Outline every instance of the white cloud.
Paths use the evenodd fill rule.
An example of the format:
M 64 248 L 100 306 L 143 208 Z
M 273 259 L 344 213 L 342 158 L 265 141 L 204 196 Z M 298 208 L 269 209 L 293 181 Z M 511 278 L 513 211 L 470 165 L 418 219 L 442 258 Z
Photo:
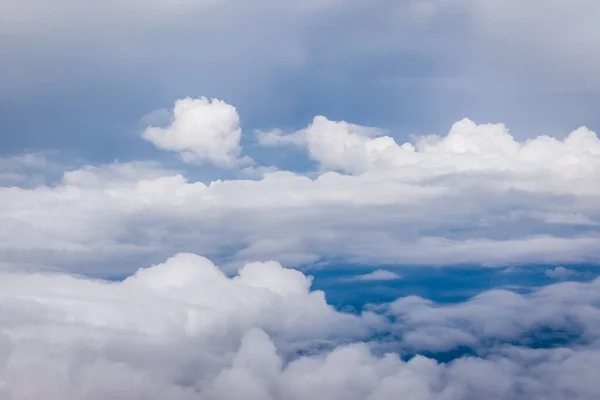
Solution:
M 290 135 L 284 135 L 279 132 L 269 132 L 259 135 L 259 143 L 268 146 L 287 144 L 303 145 L 307 147 L 310 157 L 319 162 L 322 168 L 328 170 L 340 170 L 353 173 L 367 171 L 390 146 L 395 146 L 394 140 L 390 137 L 375 137 L 381 132 L 376 129 L 348 123 L 344 121 L 331 121 L 323 116 L 317 116 L 307 128 Z
M 220 100 L 202 97 L 197 99 L 188 98 L 177 100 L 173 110 L 173 119 L 170 125 L 164 128 L 150 126 L 143 132 L 143 137 L 160 149 L 179 152 L 184 161 L 190 163 L 211 163 L 220 167 L 230 168 L 242 164 L 250 162 L 249 158 L 240 159 L 241 148 L 240 144 L 241 132 L 239 115 L 234 107 Z
M 0 259 L 5 263 L 74 270 L 113 272 L 127 267 L 133 257 L 152 263 L 177 251 L 207 254 L 235 267 L 252 260 L 276 259 L 291 265 L 308 264 L 334 257 L 348 262 L 412 264 L 473 264 L 498 265 L 527 262 L 542 263 L 597 262 L 600 256 L 600 235 L 597 228 L 600 221 L 600 142 L 595 133 L 581 127 L 562 141 L 542 136 L 519 143 L 503 125 L 478 125 L 466 119 L 454 125 L 447 136 L 416 137 L 411 143 L 399 144 L 376 129 L 318 118 L 306 129 L 289 135 L 279 134 L 277 138 L 293 137 L 295 143 L 304 143 L 310 155 L 320 163 L 320 172 L 307 175 L 257 166 L 240 170 L 251 179 L 227 179 L 208 182 L 193 181 L 182 172 L 167 170 L 150 161 L 87 166 L 67 172 L 56 185 L 0 189 Z M 213 158 L 235 164 L 238 157 Z M 215 104 L 201 99 L 201 108 Z M 179 126 L 174 122 L 164 133 Z
M 507 173 L 534 174 L 549 173 L 565 178 L 594 177 L 600 172 L 597 158 L 600 154 L 600 141 L 595 133 L 584 127 L 577 129 L 562 141 L 544 135 L 521 143 L 515 140 L 503 124 L 478 124 L 467 119 L 455 123 L 447 135 L 442 137 L 435 135 L 418 137 L 414 143 L 397 144 L 391 136 L 380 136 L 380 131 L 350 124 L 343 121 L 331 121 L 324 117 L 316 117 L 311 125 L 304 129 L 289 135 L 278 133 L 267 133 L 261 136 L 260 143 L 271 146 L 289 143 L 305 146 L 310 156 L 325 170 L 338 170 L 353 174 L 382 170 L 397 170 L 415 178 L 424 178 L 459 172 L 478 171 L 495 171 Z
M 372 272 L 365 274 L 355 276 L 348 279 L 358 281 L 379 281 L 396 280 L 402 277 L 398 274 L 387 270 L 379 269 Z
M 247 264 L 235 277 L 226 277 L 210 260 L 191 254 L 179 254 L 158 265 L 141 270 L 119 283 L 58 274 L 0 273 L 0 396 L 6 400 L 138 398 L 151 399 L 312 399 L 316 398 L 384 400 L 402 398 L 430 400 L 488 398 L 596 399 L 600 391 L 594 372 L 600 365 L 598 295 L 598 283 L 561 283 L 526 296 L 500 291 L 487 292 L 467 302 L 445 307 L 414 296 L 398 300 L 389 306 L 395 317 L 393 328 L 403 333 L 398 349 L 420 348 L 434 351 L 439 347 L 436 341 L 426 341 L 434 335 L 445 343 L 461 344 L 461 334 L 484 345 L 481 357 L 461 357 L 445 365 L 421 355 L 403 362 L 397 353 L 378 354 L 376 342 L 364 343 L 373 334 L 387 333 L 391 325 L 373 313 L 354 315 L 341 313 L 328 306 L 321 292 L 310 291 L 310 279 L 297 271 L 285 269 L 275 262 Z M 583 327 L 583 342 L 576 346 L 533 350 L 488 342 L 489 337 L 505 341 L 519 338 L 521 334 L 535 333 L 536 327 L 570 328 Z
M 328 305 L 322 292 L 310 290 L 311 278 L 273 262 L 247 262 L 254 260 L 280 260 L 293 266 L 331 259 L 363 263 L 502 265 L 506 263 L 600 261 L 600 141 L 592 131 L 581 127 L 562 141 L 546 136 L 520 142 L 501 124 L 478 125 L 469 120 L 457 122 L 447 136 L 425 136 L 404 144 L 377 129 L 316 117 L 308 127 L 288 135 L 277 129 L 258 137 L 261 145 L 293 145 L 305 148 L 320 170 L 306 175 L 254 165 L 242 155 L 240 119 L 236 108 L 216 99 L 179 99 L 168 127 L 149 126 L 143 137 L 158 148 L 179 153 L 185 162 L 240 169 L 248 178 L 203 182 L 148 161 L 70 168 L 56 184 L 38 175 L 51 165 L 39 155 L 0 158 L 0 278 L 0 398 L 4 400 L 205 399 L 346 399 L 351 400 L 600 399 L 600 281 L 557 284 L 523 295 L 497 289 L 458 304 L 443 305 L 418 297 L 402 298 L 378 308 L 385 315 L 340 313 Z M 431 90 L 432 74 L 441 74 L 440 83 L 462 85 L 477 75 L 477 91 L 462 96 L 499 101 L 503 113 L 512 106 L 526 110 L 520 95 L 538 87 L 541 92 L 599 89 L 600 7 L 597 0 L 561 2 L 502 0 L 357 1 L 243 2 L 232 0 L 128 1 L 93 3 L 70 0 L 9 2 L 0 5 L 0 52 L 7 61 L 0 82 L 0 96 L 14 106 L 27 97 L 56 99 L 40 89 L 55 81 L 61 95 L 75 79 L 78 91 L 90 92 L 81 82 L 114 86 L 131 76 L 152 95 L 201 89 L 211 93 L 234 92 L 258 109 L 303 109 L 296 103 L 263 95 L 270 90 L 301 98 L 332 76 L 344 83 L 360 75 L 368 91 L 413 77 L 422 60 L 437 67 L 424 78 Z M 404 362 L 399 356 L 410 352 L 451 350 L 463 344 L 479 352 L 443 365 L 421 355 Z M 517 346 L 546 330 L 577 335 L 577 340 L 538 350 Z M 133 265 L 156 263 L 175 253 L 179 254 L 116 283 L 63 273 L 38 273 L 46 268 L 100 276 L 130 273 Z M 419 62 L 407 76 L 382 73 L 377 64 L 393 71 L 408 55 Z M 269 86 L 286 80 L 317 83 L 297 93 Z M 224 261 L 223 270 L 244 266 L 230 278 L 208 259 L 184 252 L 207 254 Z M 578 272 L 558 267 L 544 271 L 549 278 L 569 279 Z M 492 87 L 518 86 L 511 96 L 478 84 L 491 76 Z M 392 271 L 376 271 L 359 279 L 392 278 Z M 372 111 L 382 106 L 379 90 L 373 90 Z M 364 342 L 385 335 L 400 338 L 395 342 Z M 145 120 L 157 126 L 165 116 L 157 112 Z M 444 103 L 433 95 L 422 103 Z M 288 79 L 290 71 L 307 80 Z M 400 353 L 381 354 L 389 346 Z M 569 113 L 558 106 L 553 114 Z
M 578 271 L 563 267 L 564 266 L 558 266 L 553 269 L 548 269 L 544 271 L 545 275 L 553 279 L 566 280 L 572 278 L 578 277 L 580 274 Z
M 5 5 L 0 14 L 0 29 L 8 39 L 0 43 L 0 51 L 7 56 L 0 83 L 0 95 L 16 108 L 25 101 L 53 98 L 57 92 L 72 100 L 79 90 L 98 90 L 100 101 L 110 101 L 125 121 L 118 121 L 117 126 L 131 126 L 133 117 L 125 112 L 142 103 L 162 108 L 165 102 L 188 93 L 208 93 L 234 101 L 242 109 L 252 108 L 262 122 L 274 115 L 282 121 L 308 109 L 312 112 L 349 112 L 339 118 L 385 117 L 391 125 L 436 129 L 432 121 L 447 121 L 466 109 L 474 117 L 510 121 L 520 134 L 533 127 L 562 130 L 579 121 L 597 122 L 594 112 L 597 95 L 574 95 L 568 91 L 588 92 L 597 87 L 600 58 L 596 57 L 598 8 L 592 0 L 547 3 L 543 0 L 525 3 L 514 0 L 445 0 L 391 2 L 387 0 L 277 2 L 270 0 L 249 3 L 235 0 L 131 1 L 96 4 L 59 0 L 51 5 L 39 0 L 28 0 Z M 115 127 L 91 107 L 84 117 Z M 316 103 L 311 99 L 327 93 L 337 93 L 338 100 Z M 353 107 L 355 98 L 368 99 L 358 112 Z M 336 27 L 333 35 L 322 35 L 323 26 Z M 399 112 L 392 104 L 402 104 L 403 112 Z M 61 8 L 61 13 L 52 12 L 53 7 Z M 424 118 L 433 112 L 438 118 Z

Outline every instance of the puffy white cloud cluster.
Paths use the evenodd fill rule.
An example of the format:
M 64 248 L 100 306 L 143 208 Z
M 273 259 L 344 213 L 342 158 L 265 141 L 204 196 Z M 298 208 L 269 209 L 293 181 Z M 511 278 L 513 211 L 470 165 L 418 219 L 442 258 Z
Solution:
M 177 100 L 173 110 L 173 119 L 170 125 L 164 128 L 151 126 L 144 131 L 143 137 L 160 149 L 180 152 L 182 158 L 185 162 L 194 163 L 210 163 L 222 167 L 232 167 L 242 162 L 249 162 L 247 158 L 242 160 L 238 159 L 241 151 L 240 143 L 241 133 L 239 116 L 235 107 L 220 100 L 202 97 L 196 99 L 188 98 Z
M 460 305 L 439 307 L 415 298 L 400 299 L 388 306 L 397 319 L 389 322 L 370 312 L 354 315 L 338 312 L 327 305 L 322 292 L 310 291 L 310 279 L 297 271 L 285 269 L 277 263 L 255 263 L 244 266 L 235 277 L 227 277 L 206 258 L 181 253 L 161 264 L 141 270 L 122 281 L 110 282 L 60 274 L 1 273 L 0 286 L 0 396 L 5 400 L 124 399 L 312 399 L 316 398 L 369 400 L 405 399 L 528 399 L 597 398 L 600 392 L 595 372 L 600 365 L 598 281 L 587 284 L 557 284 L 527 297 L 491 291 Z M 504 345 L 488 347 L 483 357 L 461 357 L 445 365 L 420 355 L 405 362 L 399 356 L 418 330 L 430 332 L 437 329 L 441 341 L 458 343 L 456 331 L 479 338 L 510 339 L 533 328 L 532 309 L 540 316 L 534 320 L 567 328 L 575 317 L 577 323 L 585 323 L 585 344 L 536 350 Z M 379 354 L 376 342 L 365 342 L 371 335 L 391 329 L 405 330 L 399 353 Z M 422 350 L 436 350 L 437 342 L 419 342 Z
M 210 182 L 193 181 L 180 171 L 165 170 L 158 163 L 136 162 L 89 166 L 67 171 L 56 185 L 0 186 L 0 261 L 11 265 L 68 269 L 97 274 L 114 273 L 131 265 L 132 259 L 156 262 L 176 252 L 190 252 L 208 255 L 234 268 L 248 261 L 274 259 L 290 265 L 302 265 L 333 258 L 351 262 L 411 264 L 481 264 L 598 262 L 600 251 L 600 141 L 594 132 L 581 127 L 562 140 L 544 136 L 519 142 L 500 124 L 478 125 L 468 120 L 457 122 L 446 136 L 418 136 L 410 143 L 399 144 L 376 129 L 318 117 L 307 128 L 288 135 L 277 132 L 260 135 L 262 145 L 291 143 L 305 147 L 321 169 L 315 175 L 253 166 L 256 178 L 218 180 Z M 151 128 L 145 132 L 167 147 L 221 166 L 240 166 L 238 117 L 234 109 L 225 103 L 203 99 L 178 101 L 174 121 L 168 128 Z
M 395 170 L 408 177 L 423 178 L 468 171 L 497 171 L 506 173 L 531 174 L 549 173 L 554 178 L 578 179 L 596 177 L 600 174 L 600 165 L 597 160 L 600 155 L 600 141 L 595 133 L 584 127 L 578 129 L 570 134 L 563 141 L 547 136 L 540 136 L 521 143 L 515 140 L 503 124 L 477 124 L 467 119 L 455 123 L 445 137 L 434 135 L 418 137 L 414 143 L 397 144 L 391 136 L 382 136 L 378 130 L 357 126 L 341 121 L 331 121 L 319 115 L 307 128 L 289 135 L 278 132 L 261 133 L 260 142 L 268 146 L 290 143 L 305 146 L 310 156 L 325 170 L 336 170 L 354 174 L 385 170 Z M 597 193 L 598 184 L 589 189 Z
M 0 285 L 0 396 L 6 400 L 43 398 L 54 399 L 146 398 L 197 398 L 199 390 L 207 392 L 227 378 L 227 369 L 238 365 L 243 368 L 257 367 L 257 373 L 271 362 L 271 339 L 282 355 L 326 345 L 331 340 L 342 336 L 347 339 L 365 337 L 382 319 L 368 313 L 361 316 L 340 314 L 327 305 L 322 292 L 310 292 L 311 279 L 297 271 L 285 269 L 275 262 L 247 264 L 235 277 L 229 278 L 207 259 L 191 254 L 179 254 L 162 264 L 143 269 L 121 282 L 98 281 L 61 274 L 43 274 L 3 273 Z M 253 389 L 240 380 L 231 390 Z M 215 398 L 230 398 L 222 393 Z
M 141 340 L 179 340 L 184 338 L 209 339 L 226 343 L 237 340 L 251 327 L 258 327 L 279 337 L 288 344 L 313 339 L 325 340 L 335 335 L 363 336 L 368 333 L 364 319 L 372 323 L 377 321 L 367 315 L 362 318 L 337 313 L 326 304 L 323 292 L 310 292 L 311 279 L 298 271 L 284 268 L 277 262 L 250 263 L 241 268 L 236 276 L 230 278 L 209 260 L 193 254 L 181 253 L 160 264 L 138 270 L 135 274 L 121 281 L 103 281 L 56 273 L 4 273 L 0 297 L 9 312 L 12 306 L 17 314 L 3 313 L 3 317 L 17 315 L 19 310 L 30 310 L 35 320 L 27 321 L 33 325 L 43 324 L 48 316 L 56 326 L 62 324 L 69 325 L 72 319 L 81 322 L 80 333 L 108 340 L 114 333 Z M 28 335 L 37 333 L 22 331 L 19 322 L 9 319 L 3 319 L 3 332 L 8 335 Z M 59 341 L 72 339 L 58 335 L 51 337 Z

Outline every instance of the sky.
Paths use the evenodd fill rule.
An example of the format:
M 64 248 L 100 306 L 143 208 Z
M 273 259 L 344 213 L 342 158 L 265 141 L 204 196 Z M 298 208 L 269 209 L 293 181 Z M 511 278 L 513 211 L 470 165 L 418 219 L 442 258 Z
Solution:
M 600 391 L 595 372 L 600 368 L 600 161 L 600 52 L 600 3 L 592 0 L 318 0 L 285 1 L 263 0 L 111 0 L 96 4 L 71 0 L 6 0 L 0 4 L 0 384 L 0 398 L 8 400 L 195 399 L 223 400 L 338 399 L 367 400 L 598 399 Z

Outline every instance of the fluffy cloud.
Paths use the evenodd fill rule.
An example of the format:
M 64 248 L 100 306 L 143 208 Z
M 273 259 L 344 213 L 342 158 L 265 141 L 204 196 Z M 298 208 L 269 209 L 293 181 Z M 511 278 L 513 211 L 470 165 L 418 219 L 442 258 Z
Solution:
M 307 128 L 289 135 L 278 132 L 270 132 L 259 135 L 259 141 L 264 145 L 270 146 L 290 143 L 305 146 L 310 156 L 325 170 L 336 170 L 354 174 L 384 170 L 397 170 L 417 179 L 439 176 L 458 172 L 479 171 L 496 171 L 505 173 L 534 174 L 549 173 L 558 178 L 594 178 L 600 174 L 600 167 L 596 159 L 600 154 L 600 141 L 595 133 L 584 127 L 573 132 L 562 141 L 548 136 L 541 136 L 521 143 L 515 140 L 503 124 L 477 124 L 467 119 L 455 123 L 445 137 L 434 135 L 420 137 L 413 143 L 397 144 L 391 136 L 382 136 L 378 130 L 357 126 L 341 121 L 331 121 L 319 115 Z M 592 188 L 597 194 L 597 184 Z
M 388 306 L 396 319 L 385 322 L 384 316 L 368 312 L 358 315 L 339 313 L 326 304 L 323 293 L 310 291 L 310 279 L 297 271 L 285 269 L 276 262 L 247 264 L 234 277 L 227 277 L 207 259 L 190 254 L 178 254 L 164 263 L 140 270 L 118 283 L 59 274 L 0 273 L 0 395 L 6 400 L 135 398 L 156 399 L 312 399 L 316 398 L 384 400 L 398 398 L 431 400 L 484 398 L 559 399 L 570 396 L 582 399 L 596 399 L 600 391 L 594 372 L 600 364 L 598 304 L 598 281 L 587 284 L 558 284 L 527 296 L 492 291 L 460 305 L 436 307 L 433 303 L 413 298 L 400 299 Z M 407 361 L 400 359 L 404 348 L 411 348 L 416 331 L 437 332 L 446 343 L 461 333 L 479 338 L 483 344 L 489 336 L 506 340 L 534 330 L 536 326 L 567 327 L 582 324 L 586 341 L 577 346 L 534 349 L 505 345 L 488 345 L 480 357 L 460 357 L 446 364 L 419 355 Z M 378 341 L 364 341 L 391 328 L 404 331 L 398 353 L 380 354 Z M 420 341 L 423 350 L 437 350 L 437 343 Z
M 173 111 L 173 119 L 170 125 L 164 128 L 150 126 L 143 132 L 143 137 L 160 149 L 180 152 L 183 161 L 190 163 L 211 163 L 220 167 L 232 167 L 238 164 L 250 162 L 248 158 L 240 160 L 239 157 L 241 150 L 240 144 L 241 134 L 239 115 L 234 107 L 220 100 L 202 97 L 197 99 L 187 98 L 176 101 Z
M 251 263 L 241 268 L 236 276 L 230 278 L 205 257 L 182 253 L 170 258 L 164 263 L 141 269 L 122 281 L 106 282 L 59 274 L 37 274 L 3 273 L 1 298 L 4 306 L 16 308 L 8 313 L 29 310 L 33 313 L 28 324 L 42 324 L 50 316 L 53 324 L 70 326 L 73 319 L 82 323 L 71 327 L 74 334 L 90 335 L 104 341 L 117 334 L 146 341 L 161 341 L 191 339 L 201 341 L 214 340 L 217 347 L 219 342 L 239 341 L 242 334 L 252 327 L 259 327 L 291 345 L 313 339 L 321 341 L 341 335 L 362 337 L 369 333 L 367 322 L 376 323 L 378 319 L 367 314 L 362 318 L 335 312 L 326 302 L 322 292 L 310 292 L 311 278 L 295 270 L 285 269 L 277 262 Z M 13 325 L 10 319 L 3 319 L 2 331 L 9 336 L 35 335 L 34 331 L 22 331 L 18 323 Z M 59 335 L 50 337 L 58 342 L 73 339 Z M 338 329 L 343 324 L 343 332 Z
M 323 292 L 311 291 L 311 278 L 271 260 L 294 266 L 319 262 L 425 264 L 599 263 L 600 247 L 600 143 L 596 134 L 582 127 L 561 140 L 543 135 L 523 142 L 501 125 L 458 121 L 445 136 L 421 136 L 402 144 L 392 133 L 317 116 L 307 128 L 289 134 L 277 130 L 259 136 L 264 146 L 293 145 L 305 150 L 319 170 L 302 173 L 255 165 L 242 155 L 240 120 L 236 108 L 218 100 L 184 98 L 176 102 L 169 124 L 151 123 L 142 136 L 157 148 L 178 153 L 186 163 L 232 169 L 224 179 L 198 182 L 198 168 L 179 172 L 148 161 L 52 168 L 54 172 L 40 175 L 51 164 L 37 154 L 0 159 L 0 398 L 9 400 L 58 399 L 347 399 L 352 400 L 599 399 L 597 371 L 600 366 L 600 279 L 589 283 L 564 282 L 524 294 L 495 289 L 458 304 L 440 304 L 412 295 L 353 315 L 328 306 Z M 200 90 L 261 110 L 254 118 L 295 115 L 329 107 L 353 113 L 357 98 L 368 98 L 375 119 L 391 104 L 407 105 L 397 118 L 410 125 L 411 113 L 427 104 L 443 120 L 466 101 L 501 105 L 501 113 L 553 111 L 544 121 L 591 121 L 589 111 L 566 112 L 564 107 L 538 105 L 559 93 L 572 106 L 570 91 L 597 89 L 600 68 L 597 0 L 577 0 L 549 7 L 544 1 L 484 0 L 240 2 L 236 0 L 122 1 L 99 5 L 71 0 L 28 0 L 0 5 L 0 50 L 7 62 L 0 80 L 0 103 L 6 105 L 12 149 L 30 141 L 19 119 L 39 121 L 42 133 L 60 131 L 45 117 L 63 109 L 94 126 L 130 126 L 114 116 L 131 110 Z M 545 271 L 548 277 L 564 280 L 575 272 L 559 267 Z M 444 363 L 421 354 L 449 352 L 453 361 Z M 378 271 L 358 279 L 391 278 L 392 272 Z M 95 280 L 80 274 L 124 277 L 122 281 Z M 11 108 L 28 110 L 13 123 Z M 189 253 L 207 254 L 221 264 L 220 269 L 209 260 Z M 345 98 L 331 103 L 325 93 Z M 50 175 L 67 170 L 57 181 Z M 93 103 L 80 96 L 92 92 Z M 135 265 L 156 265 L 135 271 Z
M 355 173 L 365 172 L 373 167 L 379 157 L 391 146 L 396 145 L 392 137 L 376 137 L 379 131 L 372 128 L 364 127 L 342 121 L 331 121 L 323 116 L 317 116 L 307 128 L 290 135 L 282 135 L 279 131 L 268 132 L 259 135 L 259 143 L 266 146 L 289 144 L 303 145 L 307 147 L 310 157 L 319 162 L 322 168 L 326 170 L 340 170 Z
M 3 129 L 12 133 L 4 144 L 10 152 L 41 141 L 39 132 L 53 132 L 45 146 L 74 146 L 73 137 L 87 157 L 106 160 L 116 157 L 127 159 L 131 143 L 113 147 L 115 128 L 130 130 L 142 112 L 167 105 L 174 99 L 192 93 L 205 93 L 231 101 L 250 116 L 244 126 L 254 128 L 288 123 L 320 113 L 358 121 L 380 121 L 388 126 L 404 126 L 398 134 L 417 129 L 436 131 L 468 110 L 470 116 L 483 120 L 509 121 L 520 139 L 538 128 L 556 135 L 578 123 L 596 124 L 597 96 L 592 89 L 598 80 L 597 29 L 598 9 L 591 0 L 575 0 L 567 4 L 494 0 L 408 1 L 321 1 L 279 2 L 271 0 L 250 3 L 233 0 L 134 1 L 112 2 L 100 6 L 68 0 L 58 0 L 51 5 L 39 0 L 28 0 L 4 5 L 0 13 L 0 30 L 5 38 L 0 45 L 6 63 L 0 82 L 0 93 L 9 117 Z M 19 110 L 36 107 L 43 113 L 33 120 Z M 58 110 L 73 110 L 63 118 L 55 118 Z M 94 93 L 89 102 L 81 100 L 80 93 Z M 369 99 L 367 107 L 357 105 L 358 98 Z M 330 26 L 336 27 L 334 34 L 322 34 Z
M 208 255 L 233 268 L 253 260 L 275 259 L 294 266 L 332 259 L 361 263 L 429 264 L 481 264 L 597 262 L 600 256 L 600 185 L 600 142 L 594 132 L 582 127 L 561 140 L 543 136 L 521 142 L 514 139 L 503 125 L 478 125 L 466 119 L 455 124 L 447 135 L 417 137 L 410 143 L 398 144 L 379 130 L 317 117 L 307 128 L 291 134 L 273 133 L 261 137 L 263 145 L 289 142 L 306 147 L 309 156 L 318 162 L 320 172 L 303 174 L 257 167 L 254 179 L 229 179 L 204 182 L 191 180 L 181 171 L 166 170 L 156 163 L 138 162 L 88 166 L 66 172 L 57 184 L 0 188 L 0 253 L 3 264 L 76 270 L 100 274 L 123 272 L 133 258 L 153 263 L 175 252 L 194 252 Z M 230 166 L 240 160 L 232 153 L 214 151 L 201 138 L 198 153 Z M 170 137 L 171 131 L 188 132 L 176 123 L 187 120 L 177 117 L 170 127 L 157 131 Z M 209 109 L 216 104 L 206 100 L 185 100 Z

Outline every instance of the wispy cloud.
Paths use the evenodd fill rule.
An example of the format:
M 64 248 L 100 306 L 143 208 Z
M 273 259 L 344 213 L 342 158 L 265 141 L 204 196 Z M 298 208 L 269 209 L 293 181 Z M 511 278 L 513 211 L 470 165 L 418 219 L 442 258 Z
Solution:
M 372 272 L 366 274 L 358 275 L 348 278 L 348 280 L 353 281 L 385 281 L 401 279 L 401 275 L 387 270 L 379 269 Z
M 555 279 L 564 280 L 580 276 L 580 273 L 578 271 L 563 267 L 564 266 L 558 266 L 553 269 L 549 269 L 545 270 L 544 274 L 550 278 Z

